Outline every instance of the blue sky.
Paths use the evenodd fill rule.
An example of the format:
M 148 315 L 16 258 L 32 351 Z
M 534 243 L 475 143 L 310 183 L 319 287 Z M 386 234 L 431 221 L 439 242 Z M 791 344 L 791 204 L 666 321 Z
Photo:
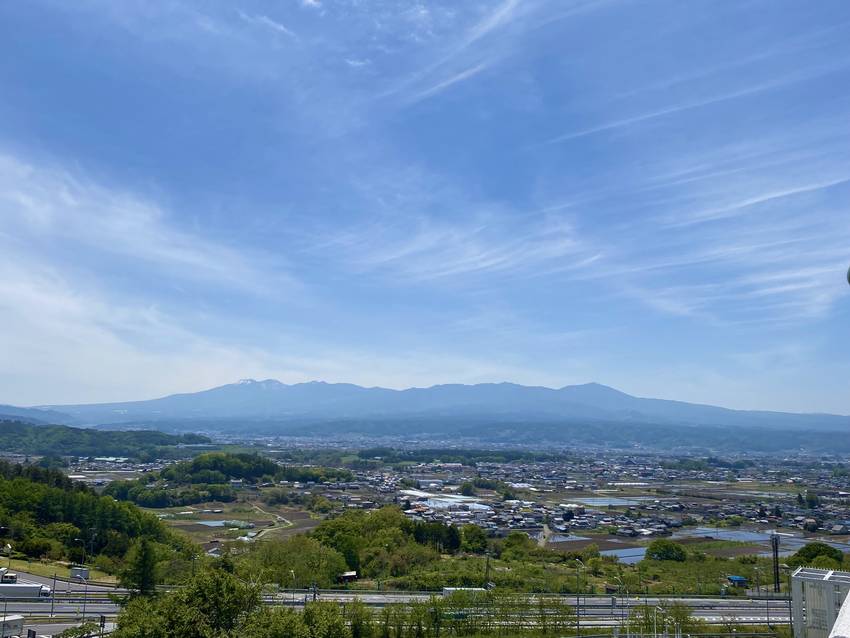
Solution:
M 135 399 L 208 387 L 245 377 L 339 381 L 394 387 L 452 382 L 511 381 L 552 386 L 598 381 L 635 394 L 750 408 L 850 412 L 850 289 L 844 279 L 850 257 L 850 5 L 845 1 L 662 2 L 522 0 L 422 2 L 302 0 L 253 1 L 31 0 L 0 5 L 0 403 L 31 404 Z

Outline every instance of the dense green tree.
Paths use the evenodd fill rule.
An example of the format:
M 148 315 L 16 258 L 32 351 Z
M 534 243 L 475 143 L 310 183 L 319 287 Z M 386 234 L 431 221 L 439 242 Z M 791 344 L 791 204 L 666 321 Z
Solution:
M 149 539 L 143 538 L 135 543 L 128 557 L 127 566 L 121 578 L 123 586 L 137 591 L 142 595 L 150 595 L 154 593 L 157 581 L 157 559 L 153 545 Z
M 388 506 L 372 512 L 353 511 L 325 521 L 311 533 L 313 537 L 324 545 L 333 548 L 343 556 L 349 568 L 357 570 L 362 576 L 373 577 L 400 576 L 407 574 L 410 570 L 439 560 L 439 552 L 454 553 L 459 550 L 462 542 L 461 533 L 457 527 L 437 522 L 411 522 L 399 508 Z
M 841 568 L 842 563 L 828 556 L 822 554 L 816 557 L 811 561 L 810 566 L 821 569 L 829 569 L 836 570 Z
M 266 607 L 249 616 L 241 628 L 240 632 L 242 636 L 253 638 L 311 638 L 310 629 L 305 622 L 303 614 L 291 608 L 279 607 Z M 352 638 L 361 638 L 359 635 Z
M 485 533 L 479 526 L 470 524 L 462 527 L 462 549 L 468 552 L 480 554 L 484 553 L 487 548 L 487 537 Z
M 501 558 L 508 560 L 523 560 L 531 554 L 537 549 L 537 545 L 527 534 L 517 531 L 513 531 L 506 537 L 502 543 L 501 552 Z
M 373 615 L 369 608 L 360 600 L 355 600 L 345 606 L 344 612 L 345 618 L 350 630 L 351 638 L 372 638 L 373 634 Z
M 305 623 L 309 629 L 310 638 L 350 638 L 351 634 L 338 604 L 329 602 L 311 602 L 306 605 L 303 614 Z
M 222 638 L 235 634 L 260 606 L 260 597 L 257 588 L 247 584 L 230 574 L 214 569 L 200 574 L 176 591 L 157 597 L 139 597 L 131 601 L 122 611 L 118 618 L 118 628 L 112 635 L 116 638 L 160 638 L 167 636 L 174 638 Z
M 327 588 L 336 584 L 339 576 L 347 567 L 345 560 L 339 552 L 322 544 L 315 539 L 302 535 L 296 535 L 284 540 L 270 540 L 260 543 L 252 544 L 249 550 L 238 558 L 236 568 L 238 573 L 246 578 L 259 578 L 265 582 L 273 582 L 285 587 L 307 587 L 315 583 L 320 587 Z
M 687 553 L 682 545 L 668 539 L 657 539 L 651 543 L 647 548 L 646 557 L 651 560 L 684 562 L 687 558 Z
M 20 552 L 35 558 L 46 557 L 54 559 L 91 560 L 101 554 L 120 560 L 128 550 L 131 539 L 146 538 L 174 551 L 182 549 L 189 543 L 167 529 L 159 519 L 129 503 L 120 503 L 107 496 L 101 496 L 84 484 L 72 481 L 60 472 L 33 466 L 14 465 L 0 462 L 0 526 L 3 537 Z
M 807 490 L 805 497 L 805 503 L 807 508 L 812 509 L 817 508 L 820 504 L 820 498 L 816 493 L 811 490 Z
M 815 560 L 819 557 L 823 556 L 839 564 L 842 562 L 844 556 L 840 550 L 822 542 L 813 542 L 807 544 L 790 557 L 789 561 L 795 565 L 813 565 Z

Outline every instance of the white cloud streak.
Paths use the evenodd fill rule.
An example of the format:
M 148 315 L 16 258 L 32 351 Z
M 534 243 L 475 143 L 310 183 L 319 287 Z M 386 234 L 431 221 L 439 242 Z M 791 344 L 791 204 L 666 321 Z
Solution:
M 372 271 L 398 275 L 423 281 L 488 275 L 511 276 L 531 276 L 550 273 L 551 268 L 584 268 L 598 256 L 582 240 L 575 228 L 563 219 L 547 218 L 528 219 L 519 223 L 502 214 L 486 214 L 464 223 L 438 222 L 426 216 L 372 225 L 364 231 L 339 232 L 333 241 L 351 266 L 359 271 Z
M 406 101 L 410 104 L 424 100 L 442 92 L 456 84 L 464 81 L 478 74 L 486 69 L 486 65 L 482 63 L 476 65 L 448 78 L 442 80 L 436 84 L 424 90 L 409 97 Z
M 723 93 L 703 99 L 685 101 L 674 105 L 637 115 L 611 121 L 598 125 L 558 135 L 542 142 L 539 146 L 551 145 L 571 141 L 599 133 L 624 129 L 647 122 L 732 100 L 743 98 L 774 90 L 841 70 L 847 67 L 846 63 L 831 63 L 817 68 L 789 74 L 780 78 L 744 88 Z
M 239 18 L 248 23 L 268 29 L 276 33 L 285 35 L 296 40 L 298 39 L 297 34 L 280 22 L 262 14 L 250 15 L 240 10 L 237 11 Z

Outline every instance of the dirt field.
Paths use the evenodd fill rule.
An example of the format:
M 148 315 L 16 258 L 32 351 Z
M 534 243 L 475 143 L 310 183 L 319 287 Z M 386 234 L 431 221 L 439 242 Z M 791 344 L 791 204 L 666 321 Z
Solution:
M 309 512 L 280 506 L 269 506 L 257 500 L 248 500 L 231 503 L 212 502 L 181 507 L 148 510 L 161 518 L 165 524 L 185 534 L 195 542 L 201 544 L 216 540 L 221 541 L 232 540 L 246 535 L 259 538 L 274 537 L 282 538 L 297 533 L 308 531 L 318 525 L 322 520 L 312 517 Z

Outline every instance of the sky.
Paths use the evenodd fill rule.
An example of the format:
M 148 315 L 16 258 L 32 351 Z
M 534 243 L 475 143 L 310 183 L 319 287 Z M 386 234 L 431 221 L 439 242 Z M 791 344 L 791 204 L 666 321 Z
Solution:
M 850 26 L 850 4 L 842 0 L 800 1 L 417 0 L 161 0 L 32 0 L 0 3 L 0 403 L 31 405 L 129 400 L 202 389 L 246 378 L 340 382 L 393 387 L 505 381 L 554 387 L 596 381 L 633 394 L 745 408 L 850 413 Z

